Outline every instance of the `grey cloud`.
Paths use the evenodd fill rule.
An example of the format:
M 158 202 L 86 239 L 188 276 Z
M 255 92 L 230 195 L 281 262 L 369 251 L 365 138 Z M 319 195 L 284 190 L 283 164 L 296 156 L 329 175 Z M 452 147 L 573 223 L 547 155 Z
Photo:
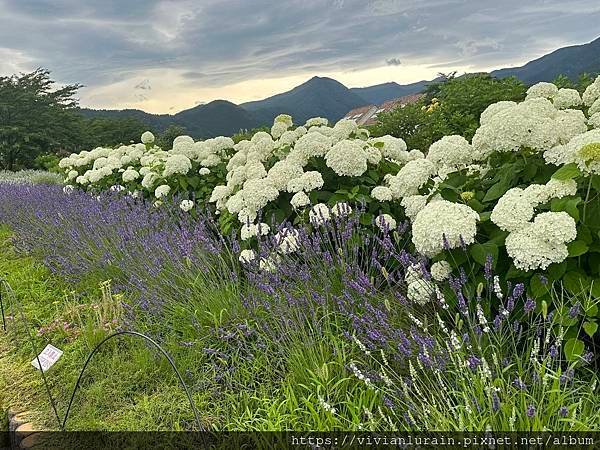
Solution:
M 270 78 L 310 72 L 317 74 L 334 71 L 350 71 L 379 66 L 402 64 L 502 66 L 532 58 L 559 46 L 590 41 L 596 37 L 600 6 L 595 0 L 575 0 L 576 7 L 565 8 L 563 1 L 479 0 L 288 0 L 284 2 L 272 0 L 134 0 L 125 2 L 118 0 L 93 1 L 89 0 L 0 0 L 0 47 L 23 55 L 30 65 L 48 67 L 61 81 L 82 83 L 91 87 L 139 77 L 143 71 L 150 69 L 177 69 L 182 71 L 185 82 L 204 87 L 219 86 L 252 78 Z

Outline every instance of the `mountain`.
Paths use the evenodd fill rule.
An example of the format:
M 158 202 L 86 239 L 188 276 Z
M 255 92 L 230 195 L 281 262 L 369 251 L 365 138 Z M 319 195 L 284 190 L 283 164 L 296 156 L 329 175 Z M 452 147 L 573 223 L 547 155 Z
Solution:
M 372 104 L 379 105 L 391 99 L 414 94 L 419 93 L 429 84 L 433 81 L 420 81 L 418 82 L 405 85 L 400 85 L 396 82 L 392 82 L 361 88 L 352 88 L 349 90 L 362 98 L 366 104 Z
M 113 118 L 126 118 L 133 117 L 145 123 L 152 129 L 160 133 L 171 125 L 183 126 L 188 134 L 196 138 L 207 138 L 221 135 L 230 136 L 243 129 L 251 129 L 266 123 L 250 112 L 233 103 L 223 100 L 216 100 L 204 105 L 200 105 L 173 115 L 164 114 L 158 115 L 134 109 L 116 110 L 104 110 L 80 109 L 81 113 L 88 118 L 102 117 Z
M 537 59 L 531 61 L 520 67 L 499 69 L 490 73 L 494 76 L 501 77 L 515 76 L 526 84 L 533 84 L 542 81 L 552 81 L 559 75 L 563 74 L 575 81 L 583 72 L 592 74 L 600 72 L 600 38 L 586 44 L 577 45 L 561 48 Z
M 334 79 L 316 76 L 289 91 L 262 100 L 249 102 L 239 105 L 223 100 L 218 100 L 183 111 L 173 115 L 163 114 L 157 115 L 134 109 L 120 110 L 103 110 L 81 109 L 82 114 L 88 117 L 135 117 L 148 124 L 150 128 L 160 133 L 171 124 L 186 127 L 187 133 L 196 138 L 206 138 L 221 135 L 231 135 L 243 129 L 250 129 L 263 125 L 270 125 L 276 116 L 283 113 L 290 114 L 297 124 L 304 123 L 309 117 L 324 116 L 332 122 L 337 121 L 352 109 L 370 104 L 380 104 L 391 99 L 420 92 L 429 84 L 436 81 L 421 81 L 405 85 L 391 82 L 368 87 L 350 89 Z M 515 76 L 527 84 L 533 84 L 540 81 L 551 81 L 562 73 L 575 80 L 582 72 L 593 73 L 600 73 L 600 38 L 589 43 L 562 48 L 518 67 L 501 69 L 491 72 L 492 76 L 500 77 Z
M 221 135 L 226 136 L 230 136 L 236 133 L 242 129 L 252 129 L 265 123 L 255 115 L 240 106 L 225 100 L 216 100 L 204 105 L 200 105 L 190 109 L 182 111 L 174 115 L 173 118 L 176 124 L 184 126 L 189 134 L 193 136 L 212 137 Z
M 253 113 L 259 118 L 267 123 L 271 123 L 275 116 L 283 113 L 290 114 L 296 123 L 304 123 L 307 119 L 317 116 L 325 117 L 332 121 L 336 121 L 343 117 L 350 110 L 365 104 L 365 99 L 356 94 L 339 82 L 331 78 L 315 76 L 306 82 L 286 92 L 261 100 L 241 104 L 240 106 Z

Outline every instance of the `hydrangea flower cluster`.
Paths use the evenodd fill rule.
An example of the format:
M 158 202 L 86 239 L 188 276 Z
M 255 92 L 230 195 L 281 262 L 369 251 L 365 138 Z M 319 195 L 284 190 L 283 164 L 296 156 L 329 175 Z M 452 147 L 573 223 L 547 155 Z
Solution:
M 584 176 L 600 175 L 600 80 L 599 76 L 581 96 L 576 90 L 560 88 L 550 83 L 538 83 L 528 89 L 526 98 L 523 102 L 501 101 L 489 106 L 480 116 L 480 125 L 471 141 L 457 135 L 443 137 L 426 149 L 408 149 L 404 140 L 392 136 L 372 137 L 352 120 L 341 120 L 331 126 L 326 119 L 315 117 L 296 127 L 291 116 L 283 114 L 276 117 L 269 132 L 257 132 L 249 139 L 236 143 L 229 137 L 220 137 L 199 141 L 187 136 L 178 136 L 169 151 L 157 147 L 152 132 L 143 133 L 140 143 L 111 148 L 100 148 L 71 155 L 60 162 L 68 184 L 92 191 L 113 188 L 148 198 L 159 206 L 167 196 L 184 194 L 179 200 L 181 210 L 191 211 L 198 201 L 196 196 L 185 196 L 200 185 L 219 214 L 226 213 L 236 217 L 244 240 L 270 233 L 269 227 L 256 219 L 268 208 L 281 208 L 281 200 L 290 204 L 284 210 L 317 227 L 351 214 L 354 206 L 344 201 L 321 203 L 341 184 L 353 186 L 370 195 L 370 201 L 387 205 L 375 213 L 374 226 L 384 230 L 394 230 L 401 217 L 394 217 L 399 207 L 411 223 L 411 238 L 416 250 L 425 256 L 434 257 L 448 249 L 468 246 L 475 242 L 480 216 L 470 205 L 478 193 L 471 187 L 451 201 L 443 198 L 441 190 L 449 176 L 459 171 L 472 179 L 482 179 L 493 168 L 492 155 L 524 150 L 526 154 L 540 154 L 548 165 L 575 164 Z M 538 208 L 553 199 L 574 195 L 577 191 L 577 182 L 551 179 L 548 183 L 510 188 L 493 206 L 489 219 L 508 234 L 506 247 L 518 268 L 544 268 L 553 261 L 564 260 L 566 243 L 574 238 L 572 223 L 563 215 L 539 213 Z M 278 237 L 282 245 L 277 257 L 296 251 L 298 236 L 292 232 Z M 246 252 L 239 257 L 246 262 L 258 258 L 264 267 L 273 268 L 278 258 L 263 260 Z M 441 263 L 435 266 L 436 277 L 443 278 L 448 267 Z M 362 183 L 376 172 L 378 181 L 366 190 Z

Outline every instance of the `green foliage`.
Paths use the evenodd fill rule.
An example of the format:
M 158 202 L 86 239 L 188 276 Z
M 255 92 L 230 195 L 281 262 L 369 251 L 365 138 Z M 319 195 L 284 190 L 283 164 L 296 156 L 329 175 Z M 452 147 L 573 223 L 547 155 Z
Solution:
M 90 149 L 100 146 L 113 147 L 120 145 L 126 145 L 133 142 L 138 142 L 142 133 L 149 130 L 147 125 L 138 119 L 134 118 L 125 118 L 121 119 L 111 118 L 93 118 L 91 119 L 84 119 L 83 124 L 83 129 L 80 136 L 81 144 Z
M 52 152 L 71 147 L 77 142 L 77 131 L 81 118 L 75 111 L 78 102 L 74 97 L 80 86 L 76 84 L 55 88 L 55 82 L 50 79 L 50 71 L 43 69 L 39 69 L 27 74 L 0 77 L 0 167 L 10 170 L 31 166 L 36 157 L 44 152 Z
M 379 117 L 379 122 L 368 129 L 374 137 L 386 135 L 390 135 L 404 139 L 409 149 L 418 149 L 425 150 L 434 142 L 440 139 L 444 136 L 450 134 L 450 129 L 439 109 L 431 111 L 427 111 L 425 102 L 421 101 L 391 111 L 382 113 Z
M 425 151 L 431 144 L 445 135 L 458 134 L 470 140 L 478 127 L 480 114 L 491 104 L 502 100 L 519 101 L 525 98 L 526 86 L 514 77 L 498 79 L 486 74 L 469 74 L 459 77 L 449 74 L 441 77 L 441 81 L 428 86 L 423 101 L 381 115 L 378 124 L 372 128 L 373 135 L 378 136 L 388 134 L 403 138 L 410 148 L 415 148 Z M 428 106 L 435 103 L 440 104 L 432 109 Z
M 236 144 L 243 140 L 250 140 L 254 134 L 255 134 L 260 131 L 270 132 L 270 127 L 264 126 L 260 127 L 254 128 L 250 130 L 241 130 L 237 133 L 232 136 L 232 138 Z
M 171 149 L 175 138 L 182 135 L 186 135 L 186 128 L 178 125 L 169 125 L 158 137 L 156 140 L 156 145 L 163 149 Z M 139 136 L 135 139 L 136 143 L 139 137 Z

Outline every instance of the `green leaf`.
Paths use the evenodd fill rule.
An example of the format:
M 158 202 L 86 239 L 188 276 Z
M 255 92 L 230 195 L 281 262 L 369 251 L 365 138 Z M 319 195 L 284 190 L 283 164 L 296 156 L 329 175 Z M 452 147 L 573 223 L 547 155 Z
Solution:
M 564 350 L 566 358 L 571 362 L 575 361 L 583 354 L 584 348 L 584 342 L 576 338 L 571 338 L 565 343 Z
M 575 240 L 567 245 L 568 251 L 570 257 L 576 257 L 580 256 L 584 254 L 588 251 L 588 247 L 586 243 L 584 241 L 580 240 Z
M 506 192 L 510 187 L 510 183 L 505 180 L 501 180 L 489 188 L 485 195 L 483 199 L 484 202 L 495 200 L 499 198 L 506 193 Z
M 598 329 L 598 324 L 595 322 L 589 322 L 589 321 L 583 323 L 583 328 L 586 333 L 589 337 L 593 337 L 597 331 Z
M 571 163 L 563 166 L 556 171 L 552 176 L 553 179 L 560 180 L 570 180 L 575 178 L 581 175 L 581 172 L 575 163 Z
M 567 261 L 562 261 L 564 262 L 551 264 L 547 269 L 548 274 L 552 277 L 553 280 L 558 280 L 562 278 L 565 273 L 567 269 Z
M 536 274 L 531 278 L 530 283 L 530 287 L 532 295 L 536 298 L 539 298 L 549 293 L 548 283 L 544 284 L 541 280 L 540 276 Z
M 589 289 L 590 282 L 586 275 L 575 271 L 570 271 L 565 274 L 562 280 L 565 288 L 571 293 L 576 295 L 580 293 Z
M 488 256 L 488 255 L 492 255 L 494 267 L 498 259 L 498 252 L 499 254 L 498 246 L 492 243 L 488 242 L 487 243 L 481 244 L 477 243 L 470 246 L 469 248 L 469 252 L 473 259 L 478 263 L 484 267 Z

